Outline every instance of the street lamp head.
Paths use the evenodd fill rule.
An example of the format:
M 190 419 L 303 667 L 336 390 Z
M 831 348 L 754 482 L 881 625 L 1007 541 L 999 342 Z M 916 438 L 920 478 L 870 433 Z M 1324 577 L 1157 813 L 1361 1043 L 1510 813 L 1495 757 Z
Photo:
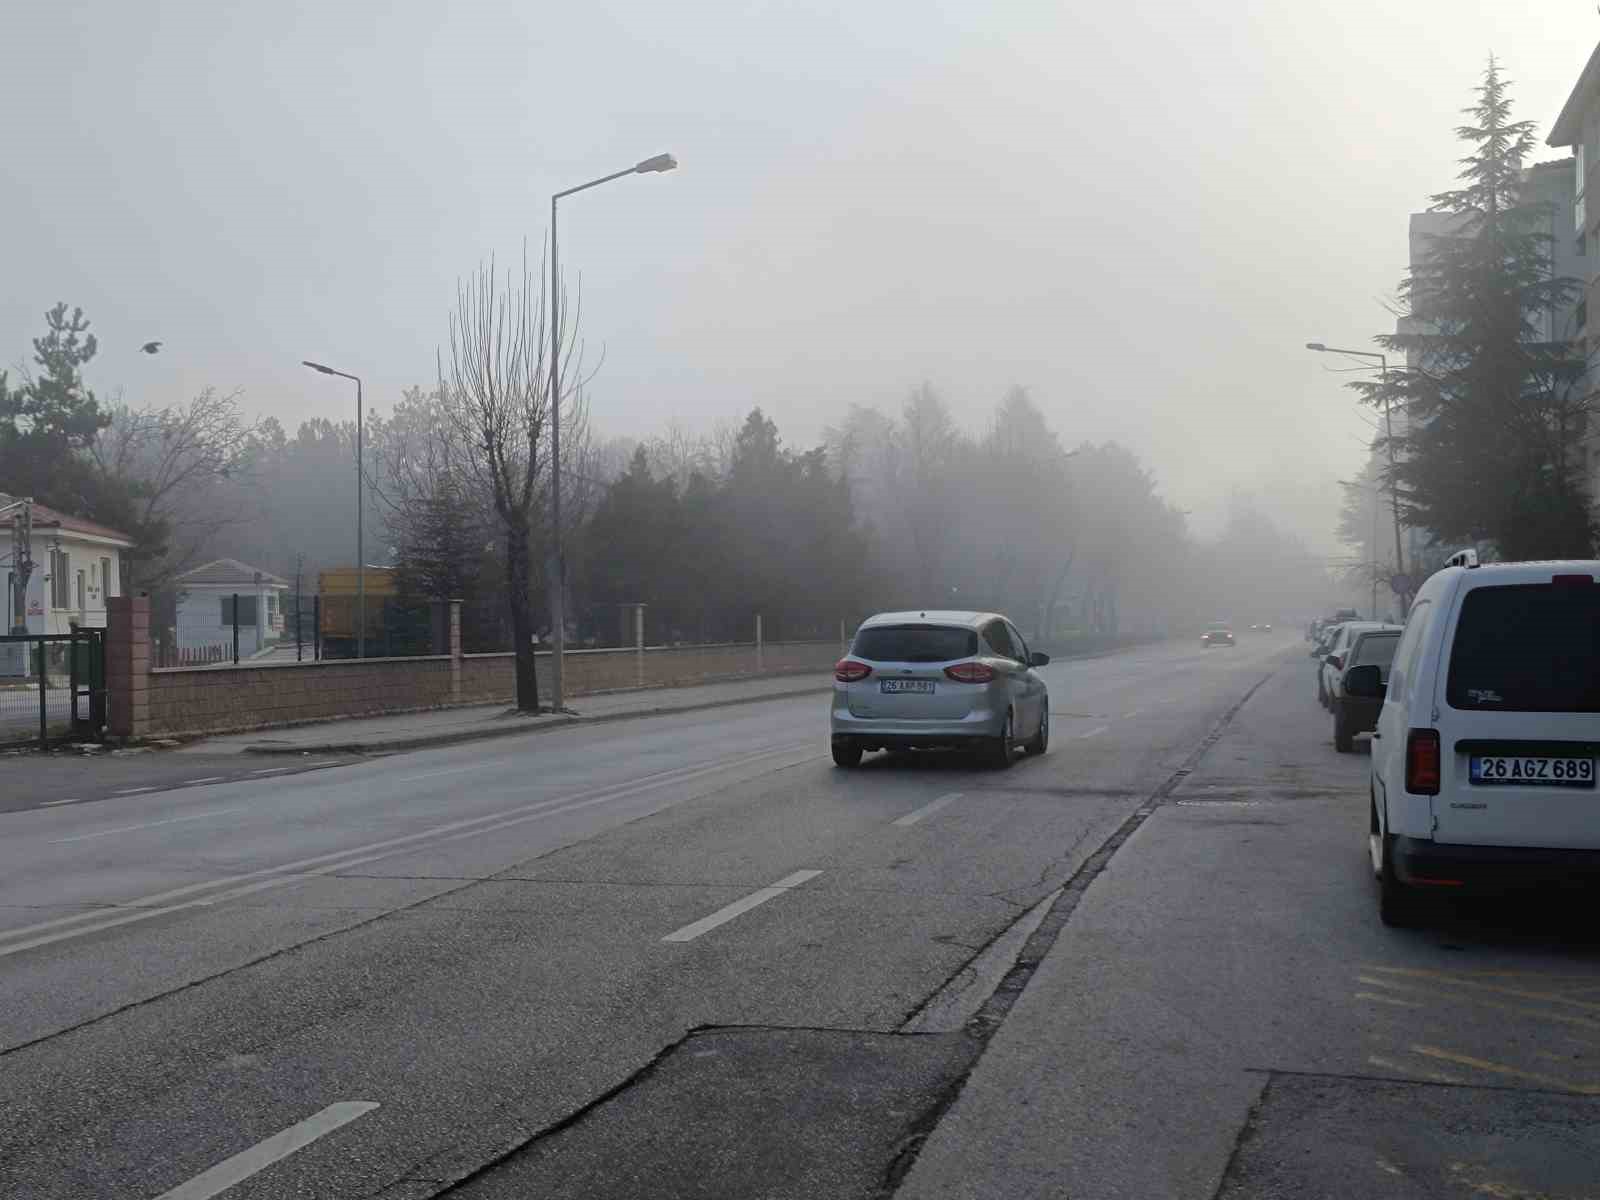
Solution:
M 639 162 L 634 169 L 636 173 L 645 173 L 670 171 L 678 166 L 677 160 L 670 153 L 661 154 Z
M 318 363 L 307 360 L 303 360 L 303 365 L 308 367 L 323 374 L 332 375 L 337 373 L 332 368 Z
M 1309 342 L 1305 344 L 1305 348 L 1312 351 L 1325 352 L 1327 348 L 1324 343 L 1316 342 Z

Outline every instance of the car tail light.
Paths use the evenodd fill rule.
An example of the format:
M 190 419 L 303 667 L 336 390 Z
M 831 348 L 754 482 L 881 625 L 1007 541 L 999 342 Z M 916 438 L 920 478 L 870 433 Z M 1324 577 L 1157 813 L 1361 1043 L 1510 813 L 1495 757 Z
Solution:
M 953 681 L 972 684 L 991 682 L 996 677 L 993 668 L 981 662 L 968 662 L 958 664 L 945 668 L 944 674 Z
M 1412 729 L 1408 735 L 1406 753 L 1406 791 L 1413 794 L 1437 795 L 1440 789 L 1441 771 L 1441 747 L 1439 731 L 1432 729 Z
M 848 683 L 858 682 L 867 678 L 871 673 L 871 667 L 864 663 L 846 658 L 840 660 L 836 663 L 834 675 L 837 681 Z

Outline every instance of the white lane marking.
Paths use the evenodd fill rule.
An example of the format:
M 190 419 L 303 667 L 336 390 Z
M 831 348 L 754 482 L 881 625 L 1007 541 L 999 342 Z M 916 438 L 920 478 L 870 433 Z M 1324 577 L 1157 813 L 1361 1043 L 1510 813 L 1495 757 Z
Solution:
M 892 824 L 896 826 L 905 827 L 913 826 L 925 818 L 937 812 L 962 797 L 965 793 L 955 792 L 940 797 L 921 807 L 894 820 Z
M 183 1184 L 162 1194 L 157 1200 L 208 1200 L 346 1124 L 379 1107 L 378 1103 L 366 1101 L 345 1101 L 332 1104 L 302 1121 L 217 1164 Z
M 158 790 L 153 786 L 142 786 L 118 790 L 113 793 L 116 795 L 127 795 L 148 792 Z
M 62 844 L 94 839 L 111 835 L 202 819 L 210 817 L 243 811 L 243 806 L 228 808 L 141 824 L 99 831 L 92 833 L 51 840 L 49 844 Z
M 1145 710 L 1141 709 L 1136 709 L 1124 714 L 1123 719 L 1131 719 L 1140 715 Z
M 222 776 L 216 776 L 214 777 L 205 777 L 184 781 L 185 784 L 192 785 L 206 784 L 223 781 L 228 777 Z
M 675 768 L 622 783 L 458 821 L 405 835 L 272 867 L 183 886 L 120 904 L 115 909 L 135 910 L 109 918 L 104 908 L 52 919 L 29 926 L 0 931 L 0 943 L 19 937 L 28 939 L 0 947 L 0 958 L 34 948 L 191 908 L 204 907 L 417 850 L 428 845 L 477 836 L 519 824 L 611 802 L 659 787 L 673 786 L 814 746 L 812 739 L 708 765 Z M 192 899 L 181 899 L 236 884 L 246 885 Z
M 1102 725 L 1077 736 L 1080 740 L 1095 737 L 1108 731 L 1110 726 L 1106 725 Z
M 665 936 L 663 942 L 688 942 L 822 874 L 822 870 L 799 870 L 770 886 L 758 890 L 697 921 L 683 927 Z
M 466 766 L 437 770 L 398 778 L 395 782 L 404 783 L 479 770 L 495 764 L 491 763 L 477 763 Z
M 297 764 L 303 767 L 319 767 L 337 765 L 344 760 L 322 760 L 316 762 Z
M 1381 994 L 1357 991 L 1353 994 L 1354 998 L 1386 1004 L 1394 1006 L 1414 1009 L 1424 1007 L 1419 1003 Z
M 290 767 L 281 766 L 277 767 L 251 770 L 248 774 L 255 775 L 262 775 L 274 773 L 278 773 L 294 769 Z
M 45 807 L 56 806 L 79 803 L 82 799 L 64 799 L 51 801 L 41 802 L 41 807 Z

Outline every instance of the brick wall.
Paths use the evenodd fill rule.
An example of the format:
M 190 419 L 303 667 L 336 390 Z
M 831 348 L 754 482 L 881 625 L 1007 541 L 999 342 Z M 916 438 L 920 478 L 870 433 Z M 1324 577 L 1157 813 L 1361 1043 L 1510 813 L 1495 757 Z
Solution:
M 156 669 L 148 673 L 146 732 L 153 734 L 212 732 L 457 705 L 510 702 L 514 695 L 514 655 L 507 653 L 377 659 Z M 732 645 L 577 651 L 565 655 L 568 696 L 830 669 L 841 653 L 838 643 L 830 642 Z M 542 652 L 537 657 L 542 698 L 548 700 L 550 659 Z
M 211 732 L 348 716 L 372 715 L 452 704 L 450 656 L 423 657 L 260 664 L 250 667 L 222 666 L 156 669 L 149 673 L 148 713 L 150 733 Z

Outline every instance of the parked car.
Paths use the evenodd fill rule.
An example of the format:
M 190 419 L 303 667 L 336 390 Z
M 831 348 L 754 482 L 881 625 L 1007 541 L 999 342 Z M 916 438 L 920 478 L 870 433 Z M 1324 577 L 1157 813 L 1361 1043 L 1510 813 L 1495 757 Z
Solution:
M 1600 799 L 1596 793 L 1597 758 L 1600 754 L 1600 560 L 1450 566 L 1431 576 L 1418 591 L 1385 686 L 1377 666 L 1360 666 L 1348 673 L 1344 685 L 1351 696 L 1382 699 L 1370 767 L 1370 857 L 1379 884 L 1380 914 L 1385 924 L 1404 925 L 1419 920 L 1421 895 L 1600 880 Z
M 1049 735 L 1049 699 L 1046 684 L 1036 669 L 1049 663 L 1048 655 L 1030 651 L 1015 625 L 997 613 L 929 611 L 884 613 L 869 618 L 856 632 L 849 654 L 836 664 L 831 713 L 831 748 L 837 766 L 856 767 L 867 750 L 954 747 L 977 750 L 994 766 L 1009 766 L 1019 745 L 1033 755 L 1047 752 Z
M 1334 677 L 1335 687 L 1331 705 L 1334 716 L 1334 745 L 1339 753 L 1353 752 L 1355 735 L 1375 730 L 1380 704 L 1376 698 L 1351 696 L 1342 684 L 1350 671 L 1362 666 L 1375 666 L 1379 668 L 1381 682 L 1386 684 L 1395 649 L 1403 630 L 1398 625 L 1357 633 L 1345 655 L 1344 670 Z
M 1330 711 L 1334 711 L 1340 689 L 1343 672 L 1350 664 L 1350 652 L 1357 638 L 1364 633 L 1388 630 L 1395 631 L 1401 628 L 1378 622 L 1362 621 L 1347 621 L 1338 627 L 1338 631 L 1328 644 L 1319 667 L 1319 697 L 1324 707 Z
M 1339 636 L 1342 626 L 1337 623 L 1324 625 L 1312 646 L 1310 656 L 1315 664 L 1316 672 L 1318 704 L 1327 708 L 1325 687 L 1323 676 L 1325 660 Z
M 1218 646 L 1236 646 L 1235 636 L 1227 625 L 1213 624 L 1202 636 L 1201 640 L 1204 647 L 1208 649 Z

